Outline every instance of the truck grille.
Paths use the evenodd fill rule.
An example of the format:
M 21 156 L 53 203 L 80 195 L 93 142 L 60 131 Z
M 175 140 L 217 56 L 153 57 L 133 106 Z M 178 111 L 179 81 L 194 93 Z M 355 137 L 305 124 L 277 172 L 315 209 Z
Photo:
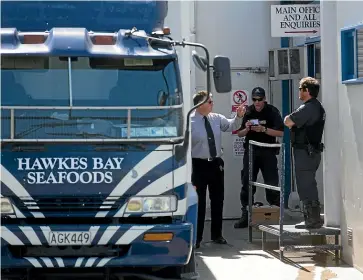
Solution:
M 86 212 L 97 211 L 101 210 L 108 211 L 119 209 L 126 200 L 121 198 L 106 201 L 106 197 L 58 197 L 54 198 L 46 197 L 34 197 L 34 200 L 19 200 L 16 204 L 20 211 L 27 210 L 33 212 L 73 212 Z

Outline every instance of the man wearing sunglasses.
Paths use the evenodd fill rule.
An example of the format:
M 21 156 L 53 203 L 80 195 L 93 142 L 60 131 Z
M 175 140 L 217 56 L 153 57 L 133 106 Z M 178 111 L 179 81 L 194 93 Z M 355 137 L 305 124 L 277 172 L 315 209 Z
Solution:
M 301 80 L 299 86 L 299 99 L 304 102 L 300 107 L 289 115 L 285 117 L 284 122 L 287 127 L 291 129 L 291 141 L 293 149 L 293 154 L 297 189 L 300 199 L 303 203 L 304 207 L 304 222 L 295 226 L 297 228 L 319 228 L 323 225 L 320 216 L 320 204 L 318 194 L 317 183 L 315 178 L 317 170 L 320 164 L 321 156 L 324 146 L 321 142 L 325 123 L 325 111 L 320 102 L 316 99 L 319 92 L 320 86 L 317 80 L 310 77 L 306 77 Z
M 224 116 L 216 113 L 212 113 L 213 107 L 213 101 L 210 97 L 209 100 L 194 111 L 191 115 L 191 133 L 192 179 L 192 183 L 196 188 L 198 196 L 198 212 L 196 248 L 199 248 L 203 237 L 204 226 L 206 206 L 206 191 L 208 187 L 211 204 L 211 238 L 214 243 L 223 244 L 227 243 L 222 234 L 223 209 L 224 199 L 224 160 L 221 158 L 222 154 L 221 140 L 222 132 L 230 132 L 238 129 L 241 125 L 243 117 L 246 109 L 241 105 L 237 110 L 237 115 L 232 119 L 228 119 Z M 200 91 L 192 97 L 194 105 L 198 104 L 208 95 L 207 91 Z
M 248 214 L 247 210 L 248 202 L 249 180 L 249 159 L 248 146 L 249 140 L 272 144 L 276 142 L 276 137 L 282 137 L 284 128 L 282 117 L 278 109 L 272 105 L 266 102 L 265 90 L 261 87 L 257 87 L 252 90 L 252 97 L 253 105 L 247 107 L 247 111 L 243 118 L 242 125 L 238 132 L 238 137 L 245 137 L 244 146 L 243 167 L 241 174 L 242 187 L 240 197 L 242 208 L 242 216 L 234 225 L 235 228 L 244 228 L 248 226 Z M 260 169 L 264 179 L 264 183 L 273 186 L 278 186 L 279 181 L 277 155 L 280 149 L 259 147 L 254 147 L 253 166 L 253 176 L 252 180 L 256 181 Z M 280 206 L 280 193 L 277 191 L 265 189 L 266 199 L 270 205 Z M 257 189 L 253 186 L 253 197 Z

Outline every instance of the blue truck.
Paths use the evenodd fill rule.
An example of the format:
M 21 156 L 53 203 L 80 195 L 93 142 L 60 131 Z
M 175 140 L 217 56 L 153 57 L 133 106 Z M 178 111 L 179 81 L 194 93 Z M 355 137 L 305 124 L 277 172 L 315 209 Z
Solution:
M 201 44 L 173 40 L 164 22 L 168 9 L 168 1 L 2 1 L 1 38 L 1 259 L 2 279 L 65 279 L 66 275 L 99 276 L 109 279 L 121 279 L 126 275 L 149 279 L 197 279 L 194 251 L 197 219 L 197 198 L 195 190 L 187 176 L 187 157 L 189 146 L 189 116 L 194 109 L 205 103 L 207 98 L 192 108 L 185 107 L 176 48 L 189 46 L 204 50 L 204 57 L 192 50 L 192 58 L 197 67 L 206 72 L 207 90 L 211 92 L 212 73 L 216 92 L 225 93 L 231 90 L 230 64 L 228 57 L 216 56 L 210 66 L 208 49 Z

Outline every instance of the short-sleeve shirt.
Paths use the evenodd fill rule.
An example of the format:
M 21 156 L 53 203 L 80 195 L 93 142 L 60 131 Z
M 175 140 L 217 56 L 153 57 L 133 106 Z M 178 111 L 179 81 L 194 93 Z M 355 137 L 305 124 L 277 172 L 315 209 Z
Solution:
M 245 124 L 250 120 L 255 119 L 259 119 L 259 124 L 268 128 L 280 131 L 284 131 L 284 126 L 282 118 L 280 113 L 278 109 L 272 105 L 265 103 L 264 108 L 260 111 L 256 111 L 254 105 L 249 106 L 243 119 L 242 124 L 240 130 L 243 130 L 245 128 Z M 250 130 L 247 134 L 245 138 L 245 148 L 248 144 L 248 141 L 251 140 L 259 142 L 272 144 L 276 142 L 276 137 L 268 135 L 262 132 L 257 132 Z
M 292 139 L 296 143 L 305 143 L 305 133 L 300 129 L 304 126 L 308 126 L 312 125 L 318 121 L 321 117 L 321 109 L 322 105 L 316 98 L 312 98 L 303 104 L 299 108 L 289 115 L 289 118 L 294 122 L 297 129 L 292 128 Z

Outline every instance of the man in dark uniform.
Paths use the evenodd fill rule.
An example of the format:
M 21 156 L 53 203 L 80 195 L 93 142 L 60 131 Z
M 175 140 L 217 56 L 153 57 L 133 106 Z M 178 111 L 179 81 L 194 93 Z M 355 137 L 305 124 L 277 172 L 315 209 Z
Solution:
M 278 109 L 271 104 L 267 104 L 264 89 L 260 87 L 257 87 L 252 90 L 252 97 L 253 105 L 248 107 L 243 119 L 241 128 L 238 133 L 238 137 L 245 137 L 244 145 L 243 168 L 241 172 L 242 187 L 240 197 L 242 208 L 242 216 L 234 225 L 235 228 L 244 228 L 248 226 L 248 214 L 247 210 L 248 202 L 249 180 L 249 157 L 248 148 L 249 140 L 272 144 L 276 142 L 276 137 L 282 137 L 284 128 L 282 117 Z M 256 181 L 259 170 L 261 170 L 264 179 L 264 183 L 273 186 L 278 186 L 279 181 L 277 156 L 279 149 L 274 148 L 254 147 L 253 168 L 253 176 L 252 180 Z M 278 191 L 265 189 L 266 199 L 269 204 L 279 206 L 280 202 L 280 195 Z M 256 187 L 253 187 L 253 196 L 256 191 Z
M 323 150 L 323 144 L 321 143 L 325 122 L 325 111 L 321 103 L 316 99 L 319 92 L 320 86 L 317 80 L 308 76 L 300 81 L 299 90 L 299 99 L 305 102 L 296 111 L 285 117 L 284 124 L 291 129 L 291 140 L 293 151 L 297 189 L 300 199 L 303 203 L 304 207 L 304 219 L 305 223 L 296 225 L 296 228 L 319 228 L 323 225 L 320 216 L 320 205 L 316 180 L 315 176 L 321 160 L 321 153 Z

